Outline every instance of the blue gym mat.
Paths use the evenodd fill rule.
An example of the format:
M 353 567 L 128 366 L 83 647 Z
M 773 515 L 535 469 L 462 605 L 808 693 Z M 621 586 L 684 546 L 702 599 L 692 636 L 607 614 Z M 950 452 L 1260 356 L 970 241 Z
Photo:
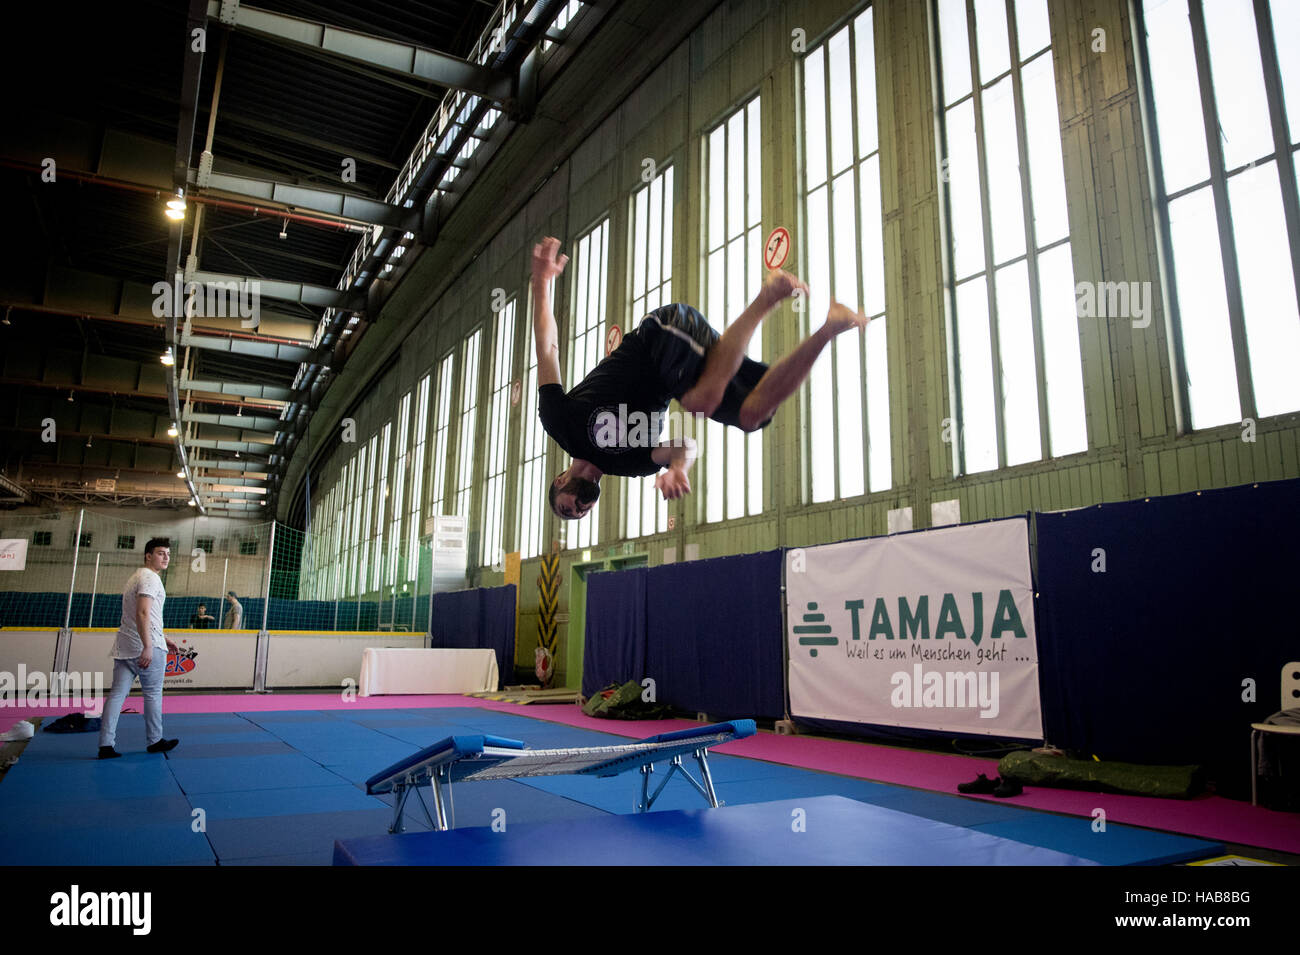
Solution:
M 414 838 L 471 840 L 474 830 L 500 837 L 488 827 L 502 821 L 513 835 L 541 825 L 608 826 L 611 840 L 642 831 L 632 815 L 641 783 L 636 772 L 607 780 L 570 775 L 460 783 L 450 788 L 447 814 L 457 831 L 432 834 L 413 799 L 405 815 L 408 833 L 389 836 L 392 796 L 366 796 L 364 782 L 371 774 L 448 736 L 484 734 L 522 739 L 535 749 L 625 744 L 629 738 L 488 710 L 450 707 L 446 709 L 342 710 L 166 715 L 164 729 L 182 743 L 166 757 L 144 753 L 143 717 L 124 713 L 118 728 L 118 760 L 97 761 L 95 734 L 52 734 L 39 731 L 0 784 L 0 865 L 330 865 L 336 840 L 374 839 L 377 846 Z M 976 845 L 1051 850 L 1034 858 L 1085 861 L 1109 865 L 1164 864 L 1222 854 L 1222 844 L 1114 824 L 1093 833 L 1092 821 L 725 755 L 725 748 L 710 755 L 712 775 L 724 807 L 787 802 L 807 806 L 820 797 L 839 797 L 892 813 L 891 822 L 942 822 Z M 702 799 L 683 779 L 673 778 L 646 817 L 705 812 Z M 901 842 L 892 829 L 855 846 L 858 864 Z M 607 855 L 588 844 L 582 862 Z
M 606 815 L 588 822 L 563 821 L 506 827 L 505 832 L 482 828 L 339 840 L 334 854 L 335 865 L 584 865 L 597 859 L 604 865 L 1098 865 L 1089 860 L 837 796 L 818 797 L 708 809 L 664 811 L 630 815 Z

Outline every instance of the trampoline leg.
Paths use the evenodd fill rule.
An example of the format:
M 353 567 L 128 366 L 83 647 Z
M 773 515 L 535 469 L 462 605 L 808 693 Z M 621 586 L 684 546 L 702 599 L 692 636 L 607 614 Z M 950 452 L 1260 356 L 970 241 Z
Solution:
M 641 789 L 641 797 L 636 808 L 636 812 L 647 812 L 649 809 L 649 796 L 648 792 L 649 780 L 650 775 L 653 771 L 653 764 L 643 764 L 641 767 L 642 784 Z
M 710 771 L 707 762 L 707 750 L 697 750 L 694 755 L 699 765 L 701 772 L 708 801 L 712 808 L 718 808 L 720 804 L 717 798 Z
M 400 785 L 394 803 L 394 813 L 392 822 L 388 832 L 393 833 L 404 831 L 402 822 L 405 804 L 410 792 L 410 788 L 404 785 Z
M 434 802 L 435 817 L 434 822 L 436 831 L 445 831 L 449 828 L 447 824 L 445 806 L 440 786 L 438 775 L 431 775 L 431 785 Z
M 1252 729 L 1250 744 L 1251 746 L 1251 771 L 1252 793 L 1252 806 L 1257 806 L 1258 755 L 1258 731 Z

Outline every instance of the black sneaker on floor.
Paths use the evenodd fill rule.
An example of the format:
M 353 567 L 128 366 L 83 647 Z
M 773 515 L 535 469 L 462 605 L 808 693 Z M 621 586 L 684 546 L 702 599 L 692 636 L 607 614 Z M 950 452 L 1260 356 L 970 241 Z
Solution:
M 176 747 L 180 743 L 178 739 L 162 739 L 146 747 L 148 753 L 165 753 Z
M 957 788 L 960 793 L 971 794 L 986 794 L 993 793 L 999 784 L 1000 780 L 996 777 L 990 781 L 984 774 L 980 773 L 975 780 L 968 783 L 959 784 Z
M 119 758 L 122 754 L 118 753 L 113 746 L 99 746 L 98 759 L 104 759 Z
M 1023 794 L 1023 786 L 1018 782 L 1012 779 L 1005 778 L 1001 778 L 998 786 L 994 789 L 993 793 L 996 797 L 1003 798 L 1013 797 Z

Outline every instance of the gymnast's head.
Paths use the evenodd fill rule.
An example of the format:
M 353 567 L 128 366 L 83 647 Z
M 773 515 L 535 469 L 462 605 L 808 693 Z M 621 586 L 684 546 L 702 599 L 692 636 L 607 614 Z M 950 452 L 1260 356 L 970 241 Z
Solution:
M 581 518 L 587 514 L 595 504 L 600 494 L 600 488 L 598 483 L 585 478 L 577 477 L 570 474 L 574 468 L 570 467 L 556 476 L 549 489 L 548 496 L 551 509 L 560 519 L 571 520 Z

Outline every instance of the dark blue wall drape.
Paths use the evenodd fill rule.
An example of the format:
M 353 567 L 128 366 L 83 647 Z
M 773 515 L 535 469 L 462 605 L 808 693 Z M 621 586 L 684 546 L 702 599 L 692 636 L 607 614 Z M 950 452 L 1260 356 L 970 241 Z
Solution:
M 784 711 L 781 592 L 781 551 L 754 554 L 592 575 L 588 580 L 583 691 L 588 696 L 612 682 L 650 678 L 655 681 L 656 701 L 720 717 L 739 716 L 780 719 Z
M 515 585 L 511 584 L 502 587 L 477 589 L 435 594 L 433 598 L 433 617 L 431 646 L 435 648 L 489 648 L 495 650 L 501 679 L 513 681 L 514 665 L 516 605 Z
M 782 551 L 776 551 L 668 565 L 652 569 L 648 578 L 646 675 L 656 680 L 658 700 L 719 717 L 781 718 L 784 712 L 781 587 Z
M 1300 481 L 1285 481 L 1037 515 L 1038 591 L 1037 621 L 1045 734 L 1054 745 L 1091 752 L 1103 759 L 1156 764 L 1203 764 L 1223 794 L 1243 799 L 1249 795 L 1249 725 L 1280 709 L 1280 675 L 1283 664 L 1300 656 L 1300 630 L 1293 607 L 1300 556 Z M 1255 680 L 1258 702 L 1243 702 L 1243 680 Z M 1105 551 L 1105 573 L 1093 571 L 1097 549 Z
M 646 617 L 647 568 L 632 568 L 627 570 L 592 574 L 587 578 L 582 692 L 584 696 L 591 697 L 612 683 L 622 684 L 630 680 L 640 681 L 645 675 L 646 644 L 647 640 Z

